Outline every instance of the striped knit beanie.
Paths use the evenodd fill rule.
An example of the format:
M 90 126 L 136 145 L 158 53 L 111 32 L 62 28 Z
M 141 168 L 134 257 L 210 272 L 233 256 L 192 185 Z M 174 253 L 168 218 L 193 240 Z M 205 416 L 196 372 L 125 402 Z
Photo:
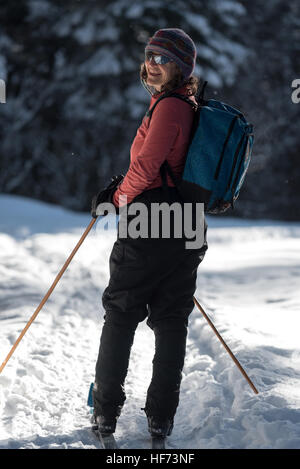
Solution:
M 193 41 L 183 30 L 175 28 L 167 28 L 165 29 L 161 29 L 155 32 L 154 36 L 150 38 L 145 49 L 146 53 L 150 51 L 164 55 L 170 58 L 178 65 L 182 72 L 184 79 L 188 78 L 192 75 L 195 65 L 197 52 Z

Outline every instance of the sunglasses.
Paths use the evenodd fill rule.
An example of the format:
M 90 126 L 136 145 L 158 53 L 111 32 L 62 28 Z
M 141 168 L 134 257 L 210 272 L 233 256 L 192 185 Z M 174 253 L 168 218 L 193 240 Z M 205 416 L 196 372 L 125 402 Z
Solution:
M 173 60 L 168 57 L 163 55 L 155 55 L 151 52 L 147 52 L 145 55 L 145 60 L 151 62 L 151 60 L 153 60 L 155 64 L 163 65 Z

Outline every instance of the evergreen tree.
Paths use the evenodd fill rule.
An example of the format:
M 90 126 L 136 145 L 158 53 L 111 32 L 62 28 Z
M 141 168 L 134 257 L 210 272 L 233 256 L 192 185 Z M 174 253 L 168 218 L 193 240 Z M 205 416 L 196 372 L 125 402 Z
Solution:
M 250 52 L 239 73 L 233 86 L 226 90 L 226 98 L 245 111 L 250 121 L 254 123 L 255 138 L 252 161 L 239 199 L 236 205 L 235 215 L 257 218 L 261 217 L 288 220 L 300 220 L 300 168 L 299 161 L 300 147 L 299 118 L 300 104 L 293 103 L 291 97 L 293 89 L 291 85 L 294 78 L 299 78 L 300 36 L 300 3 L 296 0 L 291 0 L 287 3 L 280 0 L 269 2 L 258 0 L 251 2 L 243 0 L 243 5 L 247 12 L 240 20 L 240 36 L 243 44 Z
M 148 38 L 159 28 L 176 27 L 184 29 L 195 41 L 199 56 L 196 73 L 209 80 L 211 86 L 215 88 L 233 83 L 237 69 L 247 56 L 247 49 L 239 43 L 238 26 L 245 9 L 238 0 L 219 1 L 191 0 L 146 0 L 142 1 L 112 0 L 78 2 L 74 0 L 13 0 L 0 4 L 1 27 L 0 40 L 2 62 L 7 84 L 7 103 L 1 107 L 0 191 L 35 197 L 76 209 L 88 209 L 92 195 L 108 182 L 111 175 L 128 170 L 130 144 L 149 102 L 149 97 L 139 82 L 139 69 L 144 57 L 144 48 Z

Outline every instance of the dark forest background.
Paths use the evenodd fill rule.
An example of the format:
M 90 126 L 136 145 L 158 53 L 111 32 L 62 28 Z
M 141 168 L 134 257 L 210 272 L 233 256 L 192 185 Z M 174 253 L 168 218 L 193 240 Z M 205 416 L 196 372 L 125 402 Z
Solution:
M 219 99 L 241 109 L 255 128 L 255 140 L 250 168 L 234 211 L 227 214 L 243 217 L 300 220 L 300 105 L 292 102 L 292 81 L 300 77 L 300 0 L 254 0 L 250 1 L 236 0 L 147 0 L 143 1 L 113 0 L 86 1 L 72 0 L 0 0 L 0 78 L 6 82 L 6 104 L 0 104 L 0 192 L 28 196 L 80 211 L 89 210 L 92 195 L 109 182 L 110 176 L 128 170 L 130 145 L 149 103 L 149 96 L 139 82 L 139 70 L 147 40 L 157 29 L 165 27 L 178 27 L 183 29 L 194 39 L 198 52 L 196 75 L 208 81 L 207 97 Z

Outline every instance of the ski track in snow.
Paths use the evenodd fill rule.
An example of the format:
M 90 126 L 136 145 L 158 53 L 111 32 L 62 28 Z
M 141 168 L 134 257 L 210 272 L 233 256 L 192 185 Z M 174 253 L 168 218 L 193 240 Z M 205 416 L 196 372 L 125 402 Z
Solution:
M 300 448 L 300 397 L 299 294 L 300 257 L 299 242 L 300 224 L 265 221 L 253 221 L 208 217 L 208 252 L 198 271 L 197 290 L 195 295 L 247 372 L 260 392 L 255 395 L 198 310 L 194 309 L 190 321 L 187 351 L 180 398 L 173 434 L 168 438 L 167 447 L 184 449 L 241 448 Z M 101 295 L 108 282 L 108 258 L 117 233 L 114 229 L 102 230 L 98 223 L 83 244 L 54 291 L 23 339 L 0 377 L 0 448 L 27 449 L 99 449 L 99 444 L 90 430 L 89 410 L 86 404 L 89 386 L 93 379 L 104 312 L 101 303 Z M 48 289 L 89 222 L 89 215 L 72 213 L 57 207 L 19 197 L 0 195 L 0 320 L 1 328 L 0 339 L 1 363 Z M 154 340 L 152 331 L 143 323 L 137 328 L 126 385 L 127 400 L 117 426 L 116 437 L 121 449 L 150 448 L 145 415 L 141 409 L 151 377 Z

